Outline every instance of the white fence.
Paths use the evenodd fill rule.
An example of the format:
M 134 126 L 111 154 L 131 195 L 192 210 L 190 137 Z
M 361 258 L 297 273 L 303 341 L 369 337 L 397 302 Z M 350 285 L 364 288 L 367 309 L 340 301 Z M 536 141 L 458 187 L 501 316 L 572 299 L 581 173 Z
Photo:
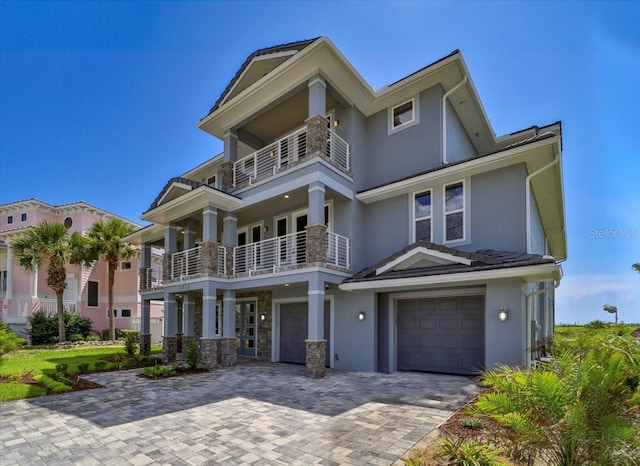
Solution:
M 306 263 L 307 259 L 306 252 L 306 231 L 303 231 L 240 246 L 234 247 L 233 273 L 237 274 L 271 269 L 274 273 L 279 267 Z

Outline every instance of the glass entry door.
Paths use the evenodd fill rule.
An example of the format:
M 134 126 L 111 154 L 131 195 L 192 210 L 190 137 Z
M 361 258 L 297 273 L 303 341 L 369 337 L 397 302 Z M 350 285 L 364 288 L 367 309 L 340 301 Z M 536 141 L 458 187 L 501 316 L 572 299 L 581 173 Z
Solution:
M 256 315 L 256 303 L 253 301 L 236 302 L 236 324 L 237 350 L 237 354 L 242 355 L 256 356 L 256 339 L 257 333 L 256 326 L 257 322 Z

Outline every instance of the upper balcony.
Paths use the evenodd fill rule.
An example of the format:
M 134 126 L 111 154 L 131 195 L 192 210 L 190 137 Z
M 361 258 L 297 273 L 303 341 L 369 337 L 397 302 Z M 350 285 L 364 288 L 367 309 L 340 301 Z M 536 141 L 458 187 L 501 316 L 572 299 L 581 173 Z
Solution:
M 320 121 L 313 121 L 266 146 L 240 159 L 233 163 L 231 191 L 238 189 L 276 175 L 281 172 L 292 168 L 304 161 L 318 155 L 329 161 L 332 165 L 345 173 L 350 173 L 350 157 L 349 144 L 336 133 L 328 127 L 326 122 Z M 309 135 L 316 133 L 315 141 L 311 141 Z M 317 128 L 319 122 L 322 127 Z
M 322 266 L 344 272 L 350 272 L 350 241 L 347 237 L 331 232 L 310 229 L 235 247 L 225 247 L 205 242 L 196 247 L 170 254 L 165 256 L 164 277 L 160 278 L 160 271 L 153 267 L 141 270 L 141 289 L 145 291 L 160 289 L 173 282 L 178 282 L 206 277 L 235 278 L 259 275 L 276 274 L 280 272 L 314 266 Z

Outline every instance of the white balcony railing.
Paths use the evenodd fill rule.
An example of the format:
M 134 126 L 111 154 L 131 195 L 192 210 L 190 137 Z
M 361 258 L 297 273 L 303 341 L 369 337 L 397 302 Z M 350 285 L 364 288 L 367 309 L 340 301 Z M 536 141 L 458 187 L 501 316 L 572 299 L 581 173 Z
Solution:
M 49 314 L 57 314 L 57 299 L 50 299 L 39 299 L 39 309 Z M 63 308 L 65 312 L 73 313 L 77 313 L 77 303 L 73 301 L 67 300 L 63 300 Z
M 37 298 L 33 299 L 28 299 L 9 300 L 9 303 L 6 317 L 11 318 L 26 318 L 31 315 L 33 308 L 35 303 L 37 303 Z
M 332 232 L 327 232 L 327 263 L 337 266 L 346 268 L 350 268 L 350 247 L 349 238 L 343 236 Z
M 280 267 L 307 263 L 306 246 L 306 231 L 298 232 L 241 246 L 234 247 L 233 266 L 233 273 L 238 274 L 243 273 L 270 270 L 274 272 Z
M 218 261 L 217 265 L 218 269 L 218 274 L 223 274 L 223 275 L 227 273 L 226 267 L 227 255 L 227 251 L 226 247 L 222 246 L 218 246 Z
M 306 155 L 307 141 L 307 130 L 305 126 L 264 147 L 253 153 L 235 162 L 233 168 L 233 187 L 251 184 L 257 179 L 275 174 Z M 328 128 L 327 151 L 326 155 L 332 161 L 346 170 L 350 170 L 350 163 L 349 144 Z
M 182 251 L 172 254 L 171 261 L 171 279 L 176 279 L 197 274 L 202 272 L 202 264 L 201 247 L 197 247 Z
M 144 282 L 141 288 L 147 290 L 163 287 L 163 271 L 161 266 L 155 266 L 157 267 L 146 268 L 144 271 Z

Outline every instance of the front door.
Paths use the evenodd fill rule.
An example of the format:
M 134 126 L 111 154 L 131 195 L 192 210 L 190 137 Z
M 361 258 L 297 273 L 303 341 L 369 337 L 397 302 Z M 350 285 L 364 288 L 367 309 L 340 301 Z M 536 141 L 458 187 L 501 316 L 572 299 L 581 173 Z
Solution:
M 237 350 L 237 354 L 242 355 L 256 356 L 256 326 L 257 322 L 256 315 L 256 303 L 253 301 L 236 302 L 236 326 Z

